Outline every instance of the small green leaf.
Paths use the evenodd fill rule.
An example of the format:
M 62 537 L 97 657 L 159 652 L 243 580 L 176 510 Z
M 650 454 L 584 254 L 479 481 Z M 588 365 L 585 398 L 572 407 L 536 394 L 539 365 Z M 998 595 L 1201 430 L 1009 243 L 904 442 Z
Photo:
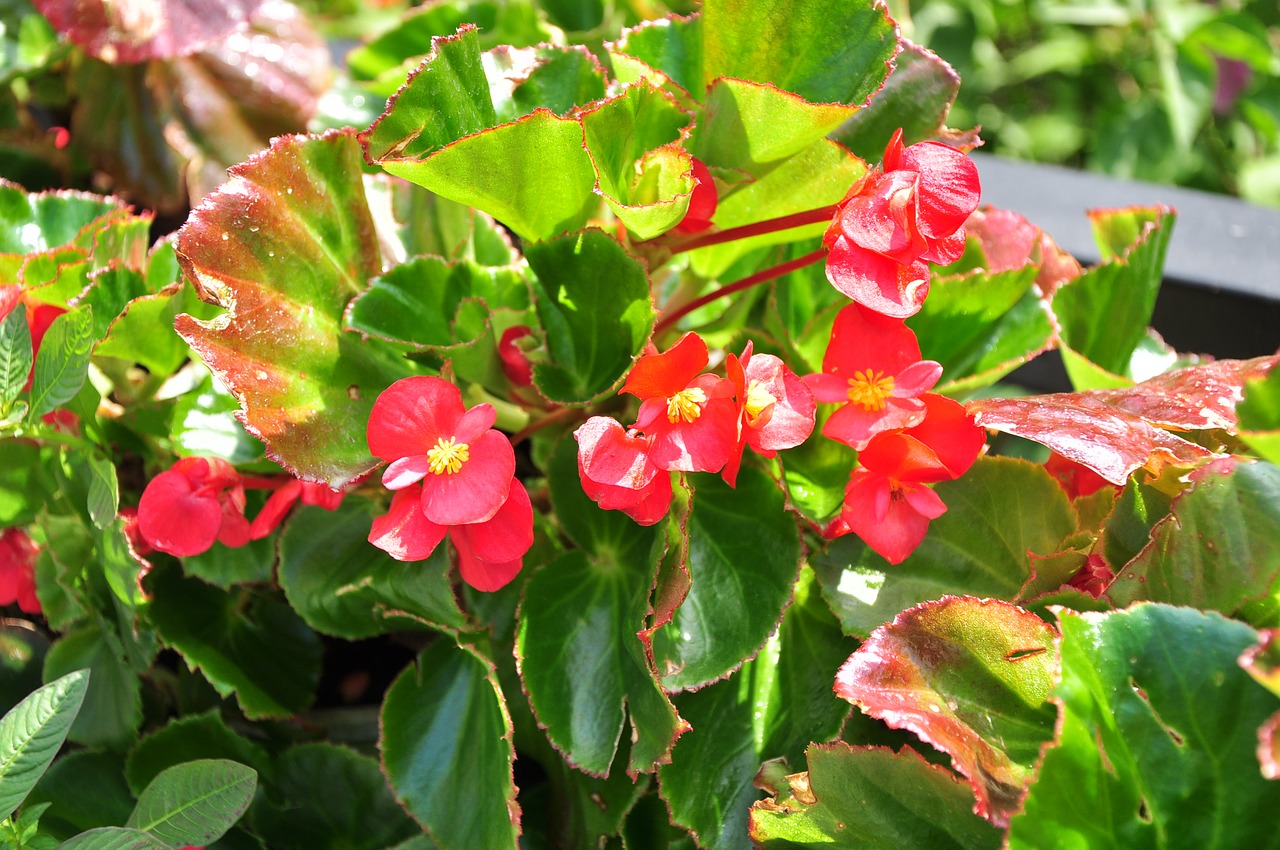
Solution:
M 109 458 L 104 457 L 96 452 L 87 454 L 85 468 L 89 477 L 88 486 L 88 512 L 91 520 L 97 528 L 104 529 L 113 522 L 117 515 L 119 499 L 119 488 L 115 466 Z
M 79 391 L 86 377 L 93 343 L 93 309 L 86 306 L 66 313 L 56 318 L 45 335 L 35 360 L 35 373 L 31 393 L 31 416 L 42 416 L 73 398 Z
M 9 815 L 24 800 L 48 767 L 62 745 L 84 700 L 90 676 L 88 671 L 80 670 L 68 674 L 36 690 L 0 719 L 0 810 Z
M 536 387 L 549 399 L 564 404 L 584 404 L 601 398 L 615 390 L 648 341 L 656 318 L 645 265 L 628 253 L 622 245 L 600 230 L 589 229 L 526 247 L 527 260 L 536 275 L 535 300 L 550 355 L 548 362 L 535 364 L 532 376 Z
M 384 770 L 398 800 L 444 850 L 468 850 L 472 848 L 516 850 L 519 813 L 511 771 L 514 751 L 511 741 L 511 722 L 492 666 L 468 647 L 460 647 L 443 638 L 426 649 L 415 664 L 405 669 L 388 690 L 382 707 L 380 748 Z
M 24 308 L 18 303 L 0 324 L 0 411 L 6 412 L 25 386 L 32 366 L 32 342 Z
M 143 790 L 126 826 L 144 831 L 171 846 L 205 846 L 217 840 L 243 815 L 253 798 L 257 783 L 257 772 L 247 766 L 225 759 L 206 759 L 184 763 L 164 770 Z
M 171 845 L 143 831 L 130 828 L 108 826 L 88 830 L 58 845 L 56 850 L 172 850 Z

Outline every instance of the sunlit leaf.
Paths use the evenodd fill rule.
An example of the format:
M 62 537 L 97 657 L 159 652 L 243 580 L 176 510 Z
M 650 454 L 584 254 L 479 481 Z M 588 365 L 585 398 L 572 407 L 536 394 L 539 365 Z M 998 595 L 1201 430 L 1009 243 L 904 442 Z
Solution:
M 63 743 L 84 700 L 90 675 L 86 670 L 80 670 L 68 674 L 38 689 L 19 703 L 0 720 L 0 811 L 11 814 L 25 798 L 47 769 Z

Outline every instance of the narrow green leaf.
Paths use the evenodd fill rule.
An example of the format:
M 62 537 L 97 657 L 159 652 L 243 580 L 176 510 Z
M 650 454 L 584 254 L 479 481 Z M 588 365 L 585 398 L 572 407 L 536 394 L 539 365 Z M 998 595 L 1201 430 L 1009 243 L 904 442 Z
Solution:
M 0 411 L 6 411 L 24 388 L 32 366 L 32 344 L 25 309 L 18 303 L 0 324 Z
M 86 377 L 93 343 L 93 309 L 86 306 L 66 313 L 55 319 L 45 336 L 35 360 L 35 371 L 31 394 L 31 416 L 42 416 L 73 398 L 79 391 Z
M 80 670 L 68 674 L 36 690 L 0 719 L 0 810 L 9 815 L 23 801 L 52 761 L 65 739 L 84 700 L 90 676 L 88 671 Z
M 144 831 L 172 847 L 208 845 L 220 838 L 245 812 L 253 798 L 257 785 L 257 773 L 252 768 L 226 759 L 206 759 L 184 763 L 164 770 L 143 790 L 126 826 Z
M 89 477 L 88 486 L 88 512 L 91 520 L 97 528 L 104 529 L 117 517 L 119 498 L 119 488 L 115 466 L 112 461 L 96 452 L 87 455 L 85 468 Z
M 1269 818 L 1247 816 L 1280 808 L 1280 783 L 1264 779 L 1257 764 L 1255 731 L 1277 708 L 1276 698 L 1251 679 L 1236 661 L 1242 651 L 1257 640 L 1256 631 L 1215 614 L 1145 603 L 1128 610 L 1099 614 L 1060 613 L 1062 680 L 1055 693 L 1062 706 L 1057 746 L 1047 750 L 1021 811 L 1011 822 L 1008 845 L 1012 850 L 1064 846 L 1119 850 L 1184 847 L 1209 848 L 1276 847 L 1279 837 Z
M 1059 551 L 1059 543 L 1075 530 L 1076 519 L 1066 494 L 1042 466 L 1014 458 L 983 457 L 959 480 L 939 484 L 935 489 L 949 510 L 930 524 L 929 533 L 915 552 L 899 565 L 891 566 L 851 534 L 836 541 L 812 560 L 827 599 L 848 633 L 865 636 L 906 608 L 948 594 L 1014 599 L 1030 573 L 1028 553 L 1049 554 Z
M 406 669 L 389 688 L 382 707 L 380 748 L 383 766 L 395 795 L 415 819 L 426 828 L 442 850 L 469 850 L 473 848 L 516 850 L 519 814 L 512 774 L 511 723 L 492 666 L 468 647 L 460 647 L 444 638 L 426 649 L 415 664 Z
M 668 691 L 698 688 L 723 676 L 757 653 L 776 627 L 792 594 L 802 552 L 798 527 L 793 517 L 785 511 L 785 498 L 771 479 L 755 467 L 744 467 L 733 490 L 715 476 L 697 476 L 689 525 L 689 569 L 693 579 L 687 599 L 674 613 L 672 621 L 652 634 L 652 648 L 656 667 L 663 672 L 662 685 Z
M 140 830 L 129 828 L 108 826 L 88 830 L 58 845 L 56 850 L 173 850 L 169 844 Z

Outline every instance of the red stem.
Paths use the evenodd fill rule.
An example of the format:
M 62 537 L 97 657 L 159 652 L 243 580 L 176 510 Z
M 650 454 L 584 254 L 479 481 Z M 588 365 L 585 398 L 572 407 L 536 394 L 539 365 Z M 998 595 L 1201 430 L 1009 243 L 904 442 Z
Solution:
M 670 250 L 672 255 L 708 246 L 831 220 L 838 210 L 840 205 L 829 206 L 758 222 L 700 236 L 673 245 Z
M 799 258 L 768 268 L 735 282 L 728 284 L 689 302 L 670 312 L 665 314 L 655 327 L 654 337 L 674 325 L 677 321 L 693 311 L 723 297 L 748 289 L 756 285 L 779 277 L 819 261 L 827 255 L 827 248 L 821 248 Z

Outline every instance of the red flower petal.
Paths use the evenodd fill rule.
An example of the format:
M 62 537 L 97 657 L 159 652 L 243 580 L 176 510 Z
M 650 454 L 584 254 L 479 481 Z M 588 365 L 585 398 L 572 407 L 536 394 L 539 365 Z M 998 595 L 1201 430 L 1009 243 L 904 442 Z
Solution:
M 448 526 L 482 522 L 493 517 L 506 499 L 510 483 L 515 471 L 514 451 L 508 438 L 497 430 L 490 430 L 468 443 L 468 458 L 455 473 L 430 473 L 423 480 L 422 510 L 428 519 L 438 524 Z
M 863 190 L 846 204 L 840 214 L 841 229 L 845 237 L 863 248 L 902 263 L 913 263 L 929 248 L 924 238 L 916 229 L 916 216 L 918 174 L 905 171 L 890 171 L 864 185 Z
M 430 461 L 425 453 L 400 458 L 394 461 L 383 471 L 382 480 L 383 486 L 391 490 L 399 490 L 417 483 L 430 473 Z
M 580 447 L 578 452 L 580 476 L 594 483 L 622 488 L 634 492 L 648 485 L 659 472 L 649 460 L 650 439 L 637 434 L 628 433 L 621 424 L 609 417 L 596 416 L 589 419 L 573 433 Z M 608 510 L 621 505 L 603 506 Z
M 890 398 L 885 400 L 885 406 L 877 410 L 867 410 L 861 404 L 849 403 L 837 409 L 825 423 L 822 430 L 823 436 L 846 444 L 859 451 L 864 450 L 872 439 L 883 432 L 909 428 L 924 421 L 927 407 L 918 399 L 906 399 Z
M 334 511 L 340 506 L 345 496 L 345 492 L 341 490 L 336 490 L 325 484 L 302 481 L 301 500 L 306 505 L 317 506 L 329 511 Z
M 275 490 L 268 499 L 251 524 L 250 529 L 250 537 L 254 540 L 262 539 L 278 528 L 289 511 L 302 495 L 304 482 L 294 479 Z
M 892 564 L 899 564 L 908 557 L 926 536 L 930 519 L 915 508 L 912 500 L 906 499 L 904 491 L 916 485 L 895 488 L 887 478 L 865 469 L 856 469 L 847 488 L 841 518 L 848 528 L 869 546 Z M 875 519 L 877 501 L 883 507 L 882 518 Z
M 959 402 L 938 394 L 927 393 L 921 397 L 928 409 L 924 421 L 907 432 L 913 437 L 931 447 L 950 473 L 950 477 L 957 478 L 966 472 L 981 453 L 986 441 L 986 431 L 975 423 L 975 419 Z
M 532 335 L 532 331 L 528 326 L 518 325 L 505 329 L 498 343 L 497 350 L 503 371 L 508 380 L 516 386 L 530 386 L 532 382 L 532 367 L 523 350 L 516 345 L 516 341 Z
M 668 513 L 673 496 L 673 491 L 670 473 L 660 473 L 639 493 L 641 499 L 632 506 L 620 508 L 623 512 L 639 525 L 650 526 L 661 520 Z
M 465 412 L 454 427 L 453 437 L 457 443 L 469 443 L 494 427 L 497 418 L 496 409 L 489 403 L 480 403 Z
M 532 506 L 526 490 L 521 481 L 512 478 L 508 497 L 493 518 L 485 522 L 452 527 L 449 533 L 456 546 L 459 535 L 465 537 L 467 546 L 479 561 L 504 564 L 520 560 L 533 544 L 534 535 L 533 524 L 534 520 Z
M 718 204 L 718 192 L 711 173 L 703 163 L 696 158 L 692 158 L 692 176 L 697 181 L 693 189 L 688 208 L 684 217 L 674 228 L 678 233 L 691 234 L 707 229 L 710 225 Z
M 374 518 L 368 541 L 398 561 L 415 561 L 427 559 L 445 536 L 446 528 L 429 521 L 420 510 L 420 488 L 414 487 L 398 491 L 394 494 L 387 514 Z
M 980 197 L 980 183 L 977 168 L 968 156 L 953 148 L 937 142 L 923 142 L 906 148 L 899 160 L 898 168 L 919 173 L 919 230 L 930 239 L 944 238 L 956 232 L 978 205 Z
M 35 588 L 35 567 L 38 549 L 24 530 L 17 528 L 8 528 L 0 531 L 0 605 L 17 604 L 23 612 L 38 615 L 42 610 Z
M 835 242 L 831 249 L 826 266 L 826 276 L 835 288 L 853 300 L 883 315 L 898 318 L 906 318 L 918 312 L 928 292 L 929 282 L 929 269 L 923 262 L 916 262 L 906 266 L 874 252 L 860 247 L 842 235 Z
M 367 435 L 370 452 L 384 460 L 393 461 L 406 456 L 425 454 L 441 438 L 452 438 L 457 424 L 465 412 L 460 390 L 449 382 L 436 377 L 408 377 L 394 383 L 379 395 L 371 411 Z
M 797 447 L 812 434 L 815 422 L 816 404 L 813 394 L 801 379 L 774 355 L 760 354 L 749 358 L 745 372 L 748 388 L 753 382 L 760 389 L 775 398 L 771 413 L 761 424 L 752 423 L 748 415 L 745 432 L 747 442 L 758 451 L 775 451 Z
M 921 361 L 913 364 L 895 375 L 893 396 L 897 398 L 915 398 L 934 387 L 944 371 L 942 365 L 934 361 Z
M 896 376 L 914 364 L 921 362 L 921 353 L 916 334 L 900 320 L 881 314 L 855 303 L 847 306 L 840 311 L 833 325 L 831 337 L 823 362 L 823 372 L 834 374 L 847 381 L 857 372 L 869 370 L 891 376 Z M 847 392 L 847 383 L 843 390 Z
M 732 397 L 733 389 L 732 382 L 708 373 L 697 378 L 688 386 L 703 390 L 708 400 L 700 406 L 700 415 L 691 423 L 680 419 L 673 423 L 667 419 L 665 401 L 655 400 L 645 403 L 649 405 L 662 404 L 662 414 L 653 418 L 649 433 L 654 439 L 649 459 L 660 469 L 691 472 L 717 472 L 729 461 L 739 442 L 739 409 Z
M 708 363 L 709 355 L 706 343 L 696 333 L 687 333 L 668 350 L 660 354 L 646 354 L 639 358 L 628 375 L 620 393 L 630 393 L 643 400 L 660 398 L 665 399 L 685 389 Z
M 522 567 L 522 559 L 501 563 L 483 561 L 476 557 L 470 549 L 464 537 L 451 535 L 457 555 L 458 570 L 461 577 L 468 585 L 481 592 L 492 592 L 500 589 L 509 583 L 518 574 Z
M 207 551 L 217 538 L 222 521 L 222 508 L 217 497 L 211 493 L 196 495 L 198 485 L 176 468 L 159 474 L 149 482 L 141 497 L 138 508 L 140 532 L 153 548 L 180 557 L 192 556 Z

